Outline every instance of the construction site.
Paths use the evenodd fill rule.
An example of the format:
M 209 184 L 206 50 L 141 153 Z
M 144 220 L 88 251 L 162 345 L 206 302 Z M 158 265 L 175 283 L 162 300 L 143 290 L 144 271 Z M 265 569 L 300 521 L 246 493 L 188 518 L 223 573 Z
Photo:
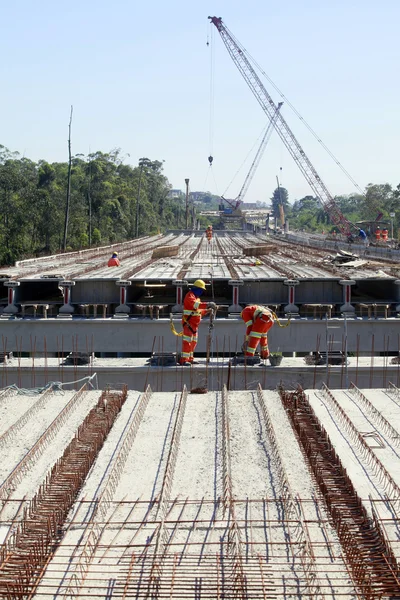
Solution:
M 340 210 L 269 95 L 242 50 L 220 18 L 210 16 L 232 58 L 339 233 L 336 237 L 295 231 L 283 227 L 265 225 L 266 210 L 245 214 L 240 201 L 221 198 L 220 221 L 237 220 L 236 227 L 204 232 L 197 228 L 176 230 L 101 247 L 28 259 L 2 269 L 0 280 L 1 365 L 0 414 L 1 479 L 0 484 L 0 598 L 13 599 L 133 598 L 206 599 L 400 599 L 400 250 L 392 239 L 368 247 Z M 186 294 L 200 283 L 205 288 L 202 300 L 209 309 L 200 321 L 194 362 L 185 361 Z M 274 324 L 268 332 L 269 352 L 250 353 L 243 308 L 267 307 Z M 111 255 L 120 257 L 116 266 L 106 266 Z

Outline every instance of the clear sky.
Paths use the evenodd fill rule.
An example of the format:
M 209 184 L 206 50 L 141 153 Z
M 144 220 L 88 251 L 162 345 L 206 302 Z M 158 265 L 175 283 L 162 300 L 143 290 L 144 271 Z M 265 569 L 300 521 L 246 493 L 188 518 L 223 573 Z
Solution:
M 399 38 L 400 0 L 287 0 L 283 2 L 223 0 L 184 1 L 86 0 L 20 0 L 2 3 L 0 26 L 1 131 L 0 143 L 34 160 L 66 161 L 70 104 L 74 107 L 72 131 L 72 154 L 121 148 L 125 162 L 135 165 L 141 156 L 165 161 L 164 171 L 173 187 L 184 189 L 184 178 L 190 178 L 190 189 L 224 193 L 234 176 L 226 197 L 237 196 L 256 149 L 256 143 L 267 118 L 231 60 L 215 27 L 208 24 L 207 15 L 218 15 L 323 140 L 363 189 L 369 182 L 400 184 L 399 148 L 400 142 L 400 43 Z M 268 200 L 276 186 L 276 174 L 280 174 L 281 184 L 288 189 L 290 201 L 312 192 L 281 142 L 274 132 L 245 200 Z M 286 104 L 282 106 L 284 116 L 331 193 L 353 193 L 355 189 Z M 265 85 L 276 103 L 280 99 L 269 83 Z M 238 170 L 254 146 L 253 153 L 238 174 Z M 211 152 L 215 160 L 210 170 L 207 158 Z M 214 116 L 210 128 L 210 105 Z

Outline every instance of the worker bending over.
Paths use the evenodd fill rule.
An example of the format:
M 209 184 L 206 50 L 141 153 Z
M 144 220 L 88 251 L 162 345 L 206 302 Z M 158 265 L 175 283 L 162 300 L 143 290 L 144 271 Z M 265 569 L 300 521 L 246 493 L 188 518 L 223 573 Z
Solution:
M 112 256 L 109 260 L 108 263 L 108 267 L 112 267 L 115 266 L 119 267 L 120 266 L 120 262 L 118 258 L 118 254 L 117 252 L 113 252 Z
M 267 333 L 274 324 L 274 318 L 272 313 L 267 307 L 255 305 L 251 305 L 243 309 L 241 316 L 247 327 L 246 332 L 246 341 L 244 345 L 244 352 L 245 356 L 254 357 L 254 355 L 260 342 L 261 342 L 260 355 L 262 359 L 268 358 L 270 354 L 268 346 L 268 342 Z
M 206 230 L 206 236 L 209 244 L 210 243 L 211 243 L 212 238 L 213 234 L 212 225 L 209 225 Z
M 189 366 L 194 362 L 193 355 L 197 344 L 198 336 L 198 330 L 202 317 L 206 312 L 210 312 L 216 309 L 216 304 L 212 302 L 205 303 L 200 301 L 200 297 L 206 289 L 206 283 L 202 280 L 196 280 L 190 290 L 185 296 L 183 304 L 183 309 L 182 323 L 183 327 L 182 348 L 180 364 L 184 366 Z

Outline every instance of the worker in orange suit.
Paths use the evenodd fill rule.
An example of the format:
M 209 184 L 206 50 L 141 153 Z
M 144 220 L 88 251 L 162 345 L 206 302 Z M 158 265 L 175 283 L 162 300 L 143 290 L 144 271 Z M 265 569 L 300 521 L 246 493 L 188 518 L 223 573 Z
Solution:
M 205 303 L 200 301 L 200 297 L 206 289 L 206 285 L 204 281 L 199 279 L 195 281 L 189 292 L 185 296 L 183 304 L 183 308 L 182 323 L 183 327 L 182 348 L 180 363 L 183 366 L 191 366 L 194 361 L 193 355 L 197 344 L 198 336 L 198 328 L 202 318 L 206 312 L 211 312 L 217 308 L 214 302 Z
M 206 230 L 206 236 L 209 244 L 210 243 L 211 243 L 212 238 L 213 234 L 212 226 L 210 225 L 209 225 Z
M 112 267 L 116 266 L 118 267 L 120 266 L 120 262 L 118 258 L 118 254 L 117 252 L 113 252 L 112 256 L 109 260 L 108 263 L 108 267 Z
M 388 229 L 386 228 L 384 228 L 381 233 L 381 238 L 383 242 L 387 242 L 388 240 Z
M 241 316 L 246 325 L 246 340 L 243 348 L 245 356 L 254 357 L 256 351 L 259 344 L 261 343 L 260 352 L 261 359 L 267 359 L 270 354 L 268 346 L 268 341 L 267 332 L 271 329 L 274 324 L 274 318 L 272 313 L 267 307 L 256 305 L 251 305 L 243 309 Z
M 379 241 L 381 237 L 381 231 L 379 227 L 380 226 L 377 226 L 375 232 L 375 237 L 376 241 Z

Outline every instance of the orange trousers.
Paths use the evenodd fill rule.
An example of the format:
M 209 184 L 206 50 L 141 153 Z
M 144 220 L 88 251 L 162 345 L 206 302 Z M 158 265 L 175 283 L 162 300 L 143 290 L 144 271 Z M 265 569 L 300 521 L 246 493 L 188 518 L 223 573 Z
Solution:
M 185 325 L 183 326 L 182 349 L 180 363 L 189 362 L 193 362 L 193 357 L 194 351 L 196 347 L 198 339 L 198 333 L 197 329 L 193 328 L 193 331 Z
M 269 355 L 268 340 L 267 333 L 275 323 L 272 319 L 267 319 L 264 315 L 264 319 L 257 318 L 246 330 L 246 342 L 247 344 L 245 352 L 245 356 L 249 356 L 253 357 L 260 343 L 260 354 L 262 359 L 266 359 Z

